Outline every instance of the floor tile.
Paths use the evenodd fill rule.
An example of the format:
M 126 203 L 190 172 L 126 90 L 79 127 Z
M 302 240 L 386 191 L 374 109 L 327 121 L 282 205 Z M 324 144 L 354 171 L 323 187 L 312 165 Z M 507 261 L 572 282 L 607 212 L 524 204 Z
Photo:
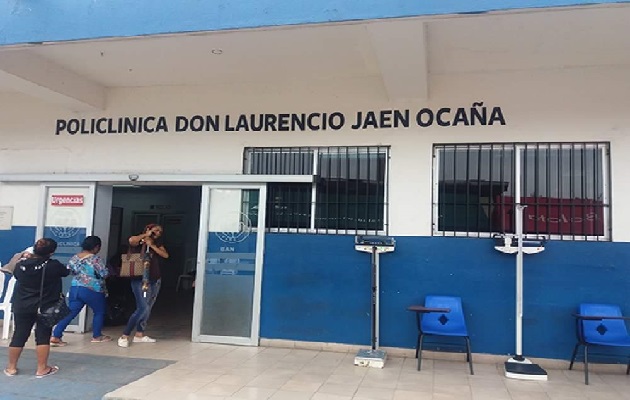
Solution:
M 189 331 L 183 338 L 165 332 L 155 345 L 137 345 L 123 350 L 112 343 L 96 346 L 89 344 L 89 335 L 67 334 L 70 346 L 53 349 L 51 359 L 60 362 L 62 372 L 44 383 L 49 393 L 64 393 L 63 400 L 84 400 L 72 395 L 74 383 L 65 378 L 83 370 L 89 371 L 94 363 L 111 371 L 110 379 L 133 378 L 109 389 L 103 400 L 229 400 L 263 399 L 268 400 L 513 400 L 606 400 L 611 399 L 630 400 L 630 379 L 622 366 L 590 371 L 590 385 L 584 385 L 584 374 L 580 364 L 570 372 L 566 367 L 561 369 L 547 369 L 549 380 L 545 382 L 515 380 L 504 377 L 503 362 L 491 363 L 475 363 L 475 375 L 470 375 L 466 361 L 424 358 L 422 371 L 416 371 L 416 359 L 412 357 L 388 357 L 384 369 L 354 366 L 354 354 L 297 348 L 252 347 L 191 343 Z M 0 398 L 4 398 L 2 390 L 8 388 L 20 392 L 22 387 L 28 395 L 37 382 L 29 376 L 13 378 L 0 377 Z M 150 361 L 154 363 L 154 369 L 132 376 L 128 372 L 141 367 Z M 25 352 L 24 369 L 35 360 Z M 111 329 L 107 334 L 117 336 L 120 332 Z M 14 394 L 7 394 L 7 400 Z M 6 343 L 0 345 L 6 349 Z
M 355 395 L 357 397 L 361 397 L 369 399 L 380 400 L 392 400 L 394 393 L 394 389 L 378 388 L 374 388 L 360 387 L 357 391 Z
M 309 392 L 300 392 L 284 390 L 279 390 L 271 396 L 270 400 L 310 400 L 313 394 Z
M 317 392 L 320 393 L 332 394 L 342 396 L 353 396 L 358 389 L 358 385 L 347 384 L 349 385 L 343 384 L 325 383 L 319 388 Z
M 394 390 L 393 400 L 415 400 L 428 399 L 432 399 L 432 394 L 428 392 L 421 392 L 405 390 Z
M 295 380 L 290 380 L 281 387 L 282 390 L 289 391 L 301 392 L 314 393 L 323 385 L 319 382 L 310 382 Z
M 344 396 L 326 393 L 321 393 L 317 392 L 319 393 L 315 393 L 311 399 L 312 400 L 352 400 L 352 396 Z
M 230 398 L 237 399 L 258 400 L 260 399 L 265 400 L 270 398 L 277 390 L 275 389 L 262 388 L 248 387 L 244 387 L 232 395 Z
M 195 393 L 211 395 L 216 396 L 231 396 L 242 388 L 242 386 L 229 385 L 214 383 L 210 383 L 198 389 Z

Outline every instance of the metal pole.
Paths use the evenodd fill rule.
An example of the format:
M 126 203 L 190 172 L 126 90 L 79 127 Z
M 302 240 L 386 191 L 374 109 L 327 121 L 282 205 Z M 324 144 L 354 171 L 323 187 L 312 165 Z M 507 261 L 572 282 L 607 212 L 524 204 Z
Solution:
M 515 233 L 518 245 L 516 256 L 516 353 L 514 359 L 517 361 L 523 361 L 522 352 L 522 323 L 523 301 L 523 212 L 524 207 L 521 203 L 521 183 L 519 182 L 514 186 L 515 222 Z M 521 168 L 521 164 L 522 154 L 521 149 L 517 148 L 515 154 L 515 164 L 514 177 L 522 177 Z
M 522 326 L 523 304 L 523 210 L 526 207 L 520 204 L 516 204 L 515 223 L 515 232 L 518 243 L 518 247 L 516 255 L 516 353 L 514 359 L 518 361 L 522 361 Z
M 376 350 L 378 347 L 378 257 L 377 248 L 374 246 L 372 249 L 372 293 L 372 308 L 371 312 L 372 316 L 371 321 L 372 324 L 371 329 L 372 334 L 371 341 L 371 346 L 372 350 Z
M 379 253 L 375 247 L 374 250 L 375 278 L 375 300 L 374 309 L 375 321 L 374 320 L 375 327 L 375 349 L 378 349 L 380 345 L 380 295 L 379 291 L 380 285 L 380 262 Z

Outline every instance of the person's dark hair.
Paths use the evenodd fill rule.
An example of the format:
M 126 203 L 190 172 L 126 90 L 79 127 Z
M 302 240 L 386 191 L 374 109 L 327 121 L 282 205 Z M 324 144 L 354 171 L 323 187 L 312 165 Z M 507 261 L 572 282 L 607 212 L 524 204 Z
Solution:
M 84 240 L 81 245 L 83 250 L 90 251 L 94 250 L 97 246 L 101 246 L 102 244 L 100 237 L 96 236 L 87 236 Z
M 54 253 L 57 248 L 57 243 L 54 239 L 48 238 L 42 238 L 37 240 L 33 247 L 33 253 L 38 256 L 45 257 L 49 256 Z
M 143 232 L 146 232 L 154 228 L 155 227 L 162 227 L 158 224 L 154 223 L 151 223 L 146 225 Z

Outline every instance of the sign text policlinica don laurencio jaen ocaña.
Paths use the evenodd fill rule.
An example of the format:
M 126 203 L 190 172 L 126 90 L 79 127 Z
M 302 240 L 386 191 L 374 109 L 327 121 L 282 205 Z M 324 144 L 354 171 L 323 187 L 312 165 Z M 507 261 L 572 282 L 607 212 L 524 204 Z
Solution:
M 445 107 L 437 109 L 423 108 L 414 113 L 408 109 L 392 109 L 373 111 L 359 111 L 349 118 L 342 112 L 283 113 L 279 114 L 241 114 L 237 116 L 225 115 L 194 115 L 190 116 L 178 115 L 170 119 L 165 116 L 134 116 L 60 119 L 56 121 L 55 135 L 67 134 L 71 135 L 82 134 L 138 134 L 197 132 L 279 132 L 339 130 L 343 129 L 360 130 L 398 128 L 408 128 L 413 125 L 426 128 L 433 126 L 444 127 L 486 125 L 506 125 L 506 121 L 501 107 L 485 107 L 482 102 L 478 102 L 469 107 L 451 108 Z

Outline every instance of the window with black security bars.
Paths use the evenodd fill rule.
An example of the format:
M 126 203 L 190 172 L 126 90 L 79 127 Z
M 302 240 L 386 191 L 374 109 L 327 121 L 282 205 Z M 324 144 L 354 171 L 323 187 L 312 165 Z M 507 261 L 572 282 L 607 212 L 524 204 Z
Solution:
M 245 148 L 244 153 L 243 170 L 245 174 L 300 175 L 313 175 L 313 183 L 268 183 L 266 228 L 271 231 L 346 234 L 388 234 L 387 215 L 387 172 L 389 156 L 389 146 L 336 146 L 334 147 L 283 147 Z
M 439 144 L 434 147 L 433 234 L 444 236 L 490 237 L 494 234 L 513 234 L 515 229 L 514 210 L 516 203 L 526 206 L 523 213 L 523 233 L 527 236 L 563 240 L 577 240 L 606 241 L 611 240 L 609 143 L 584 142 L 578 143 L 547 143 Z

